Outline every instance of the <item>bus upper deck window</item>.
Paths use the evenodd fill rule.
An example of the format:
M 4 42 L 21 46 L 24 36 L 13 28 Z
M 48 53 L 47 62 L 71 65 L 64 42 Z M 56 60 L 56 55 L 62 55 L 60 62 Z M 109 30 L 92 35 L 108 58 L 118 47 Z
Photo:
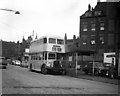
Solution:
M 43 38 L 43 43 L 47 43 L 47 38 Z
M 60 39 L 57 39 L 57 44 L 64 44 L 64 40 Z
M 56 39 L 54 38 L 49 38 L 49 43 L 53 43 L 56 44 Z

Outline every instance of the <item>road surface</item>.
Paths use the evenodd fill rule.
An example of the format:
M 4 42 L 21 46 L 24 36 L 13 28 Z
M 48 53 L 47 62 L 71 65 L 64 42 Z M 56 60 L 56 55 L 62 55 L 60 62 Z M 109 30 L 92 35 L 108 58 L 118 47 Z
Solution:
M 1 69 L 0 70 L 2 70 L 2 94 L 118 94 L 118 85 L 117 85 L 106 83 L 94 81 L 82 79 L 70 77 L 69 76 L 55 75 L 44 75 L 39 72 L 31 72 L 26 68 L 18 67 L 20 66 L 9 65 L 7 69 Z

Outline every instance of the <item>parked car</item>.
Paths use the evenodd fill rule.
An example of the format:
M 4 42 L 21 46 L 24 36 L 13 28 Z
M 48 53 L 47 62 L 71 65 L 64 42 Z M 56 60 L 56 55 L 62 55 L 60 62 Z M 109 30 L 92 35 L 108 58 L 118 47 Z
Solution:
M 28 61 L 22 61 L 21 63 L 21 67 L 26 67 L 27 69 L 28 65 Z
M 22 63 L 18 60 L 12 60 L 12 65 L 16 65 L 20 66 L 21 64 Z
M 21 64 L 22 63 L 18 60 L 15 60 L 15 65 L 16 65 L 20 66 Z
M 94 75 L 96 76 L 100 75 L 104 75 L 104 76 L 108 75 L 109 69 L 108 67 L 103 66 L 103 63 L 99 62 L 94 62 Z M 93 73 L 93 62 L 89 62 L 88 65 L 87 63 L 83 69 L 83 73 L 84 72 L 86 73 L 84 74 Z
M 2 68 L 6 69 L 8 64 L 8 63 L 5 57 L 0 57 L 0 68 L 1 68 L 4 69 Z

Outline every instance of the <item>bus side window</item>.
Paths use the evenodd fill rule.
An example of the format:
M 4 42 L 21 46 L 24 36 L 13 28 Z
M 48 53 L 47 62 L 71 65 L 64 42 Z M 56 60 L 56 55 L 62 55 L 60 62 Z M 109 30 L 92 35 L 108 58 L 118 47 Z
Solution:
M 41 60 L 41 57 L 39 55 L 39 60 Z
M 35 56 L 33 56 L 33 60 L 35 60 Z
M 36 61 L 38 58 L 38 56 L 36 56 Z
M 45 53 L 45 60 L 47 60 L 47 53 Z
M 31 56 L 31 60 L 33 60 L 33 56 Z
M 47 43 L 47 38 L 43 38 L 43 43 Z
M 43 54 L 42 60 L 44 60 L 44 51 Z

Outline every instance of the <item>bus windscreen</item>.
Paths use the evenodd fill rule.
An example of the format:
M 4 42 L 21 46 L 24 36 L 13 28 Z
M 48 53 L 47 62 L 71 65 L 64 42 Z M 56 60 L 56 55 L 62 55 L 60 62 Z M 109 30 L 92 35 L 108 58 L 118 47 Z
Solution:
M 49 53 L 48 59 L 55 59 L 56 58 L 55 53 Z

